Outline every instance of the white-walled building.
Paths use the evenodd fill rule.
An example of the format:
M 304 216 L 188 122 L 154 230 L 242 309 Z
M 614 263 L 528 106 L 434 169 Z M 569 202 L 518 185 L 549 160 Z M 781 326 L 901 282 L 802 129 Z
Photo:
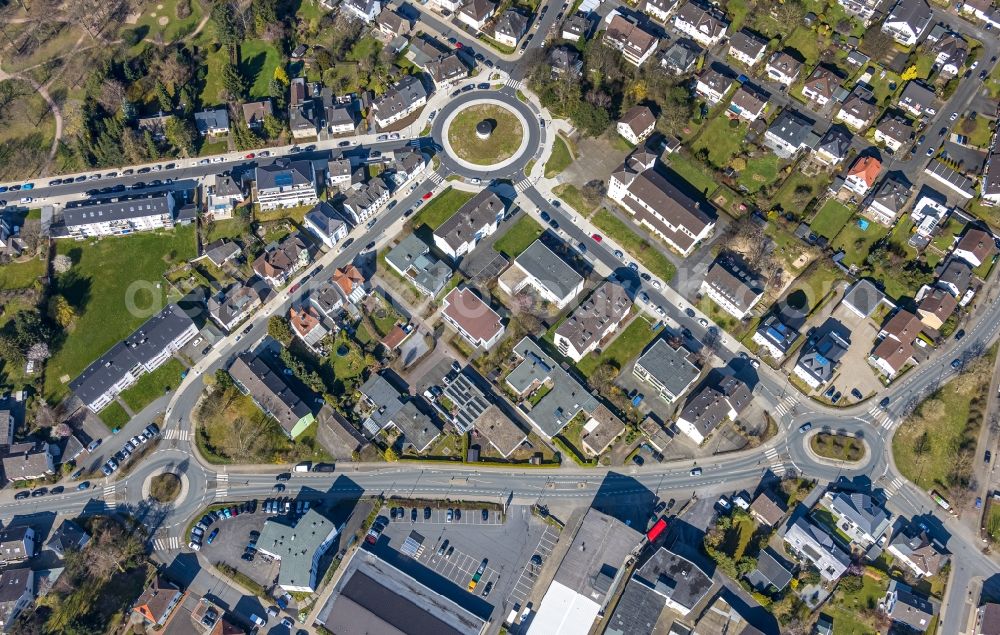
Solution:
M 257 166 L 255 173 L 257 200 L 261 211 L 316 204 L 318 200 L 315 165 L 310 161 L 304 160 L 290 161 L 286 159 L 280 159 L 273 164 Z
M 497 229 L 506 209 L 504 201 L 491 190 L 487 189 L 480 192 L 466 203 L 433 232 L 434 244 L 443 254 L 456 261 L 473 250 L 480 240 L 493 234 Z

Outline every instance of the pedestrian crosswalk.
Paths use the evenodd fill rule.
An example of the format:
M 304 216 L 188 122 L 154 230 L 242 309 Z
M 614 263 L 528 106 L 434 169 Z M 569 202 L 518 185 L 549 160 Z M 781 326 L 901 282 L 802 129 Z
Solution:
M 516 80 L 512 78 L 508 78 L 504 85 L 512 88 L 516 90 L 521 88 L 522 84 L 519 80 Z
M 515 184 L 515 190 L 519 193 L 531 188 L 533 184 L 529 178 L 523 178 Z
M 229 480 L 229 473 L 218 473 L 216 477 L 217 484 L 215 496 L 216 499 L 224 499 L 228 496 Z
M 781 459 L 779 452 L 775 448 L 770 448 L 765 451 L 765 456 L 769 464 L 770 469 L 776 476 L 783 476 L 785 472 L 785 468 L 784 463 Z
M 897 478 L 893 478 L 890 484 L 884 488 L 884 493 L 887 498 L 895 495 L 904 484 L 904 480 Z
M 892 429 L 896 422 L 886 411 L 876 406 L 869 409 L 868 413 L 874 421 L 884 429 Z
M 793 411 L 796 398 L 792 395 L 788 395 L 781 400 L 777 405 L 775 409 L 779 416 L 783 416 Z
M 168 440 L 173 439 L 177 439 L 183 441 L 188 441 L 190 438 L 190 431 L 187 429 L 172 428 L 164 431 L 163 437 Z
M 106 502 L 113 504 L 116 502 L 116 493 L 117 485 L 113 484 L 104 487 L 103 493 L 103 497 Z
M 435 171 L 430 173 L 429 178 L 434 184 L 439 185 L 444 182 L 444 178 L 437 172 Z
M 180 549 L 180 538 L 176 536 L 171 536 L 164 538 L 156 538 L 153 542 L 153 546 L 156 551 L 163 551 Z

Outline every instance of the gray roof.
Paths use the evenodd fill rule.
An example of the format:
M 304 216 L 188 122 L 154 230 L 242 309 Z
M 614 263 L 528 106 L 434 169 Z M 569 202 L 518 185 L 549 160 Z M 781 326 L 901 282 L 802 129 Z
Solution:
M 938 611 L 938 604 L 926 598 L 915 594 L 910 587 L 895 580 L 891 580 L 888 592 L 889 596 L 895 593 L 895 600 L 888 614 L 891 619 L 895 622 L 903 624 L 919 632 L 925 632 Z
M 728 21 L 720 14 L 716 11 L 700 5 L 694 2 L 686 2 L 678 11 L 676 16 L 711 37 L 715 37 L 717 35 L 728 26 Z
M 764 291 L 764 283 L 756 272 L 752 271 L 739 257 L 734 254 L 727 253 L 719 256 L 706 274 L 705 281 L 712 288 L 724 297 L 741 311 L 747 311 L 760 299 Z
M 245 192 L 239 183 L 229 174 L 216 174 L 212 191 L 215 196 L 226 197 L 241 197 L 245 196 Z
M 657 339 L 635 363 L 658 380 L 674 395 L 680 395 L 700 374 L 699 368 L 691 362 L 689 352 L 681 346 L 674 348 L 663 339 Z
M 882 134 L 900 142 L 904 142 L 910 139 L 913 134 L 913 126 L 904 118 L 890 115 L 886 115 L 878 125 L 877 128 Z
M 938 277 L 939 282 L 952 285 L 957 289 L 959 294 L 963 294 L 968 289 L 972 279 L 972 271 L 970 265 L 960 258 L 951 257 L 946 262 Z
M 51 472 L 50 461 L 52 457 L 49 444 L 44 442 L 37 443 L 29 441 L 10 445 L 2 459 L 3 474 L 8 481 L 35 479 Z M 9 527 L 4 532 L 8 532 L 13 529 Z M 4 538 L 0 538 L 0 542 L 5 542 Z
M 225 262 L 238 256 L 242 251 L 240 245 L 236 242 L 224 239 L 220 239 L 205 246 L 205 251 L 204 255 L 216 266 L 220 266 Z
M 867 122 L 871 121 L 878 111 L 878 106 L 867 96 L 853 91 L 848 98 L 842 103 L 842 110 L 846 113 L 853 117 Z
M 837 517 L 844 517 L 870 535 L 876 538 L 883 534 L 889 526 L 890 517 L 888 512 L 879 505 L 871 495 L 858 492 L 849 493 L 839 492 L 832 498 L 831 509 Z
M 905 22 L 919 36 L 928 25 L 933 17 L 933 12 L 927 3 L 922 0 L 898 0 L 891 10 L 889 16 L 886 21 L 898 21 Z
M 392 87 L 373 104 L 373 109 L 379 114 L 381 119 L 386 119 L 410 108 L 410 105 L 428 96 L 418 76 L 408 75 Z
M 304 218 L 310 221 L 311 223 L 328 237 L 334 235 L 338 229 L 346 224 L 337 212 L 325 201 L 321 201 L 305 214 Z
M 80 549 L 89 541 L 90 537 L 81 527 L 71 520 L 65 519 L 59 526 L 50 536 L 45 544 L 45 547 L 57 554 L 60 558 L 64 557 L 67 551 Z
M 227 109 L 223 108 L 201 111 L 194 114 L 195 123 L 199 133 L 205 134 L 214 129 L 229 129 L 229 117 Z
M 856 282 L 845 295 L 842 301 L 850 305 L 865 316 L 869 316 L 886 297 L 872 282 L 866 279 L 861 279 Z
M 140 363 L 144 364 L 156 357 L 182 333 L 195 324 L 190 317 L 176 304 L 170 304 L 149 319 L 126 339 L 116 344 L 91 364 L 76 378 L 68 386 L 84 403 L 90 403 L 103 394 L 122 379 L 124 375 Z
M 765 548 L 759 555 L 756 568 L 747 576 L 747 580 L 758 590 L 764 592 L 772 585 L 780 592 L 788 585 L 792 577 L 790 565 L 774 555 L 770 548 Z
M 542 432 L 550 437 L 556 435 L 579 411 L 592 412 L 599 404 L 586 388 L 559 366 L 528 337 L 524 337 L 515 347 L 512 352 L 523 360 L 508 374 L 506 381 L 519 393 L 523 393 L 534 385 L 549 382 L 552 387 L 531 410 L 527 415 Z
M 238 316 L 243 314 L 248 305 L 261 301 L 260 293 L 251 286 L 243 285 L 237 283 L 228 289 L 220 292 L 208 300 L 207 307 L 210 315 L 222 324 L 228 325 Z
M 257 542 L 258 548 L 280 558 L 278 584 L 282 586 L 315 586 L 318 572 L 313 569 L 314 555 L 319 551 L 325 550 L 324 543 L 331 534 L 337 530 L 333 522 L 318 512 L 315 508 L 310 508 L 297 522 L 282 518 L 270 518 L 264 524 Z
M 431 295 L 435 295 L 441 291 L 452 275 L 452 270 L 445 264 L 431 254 L 429 246 L 414 234 L 409 234 L 385 255 L 386 261 L 399 271 L 403 272 L 417 287 Z
M 643 584 L 690 611 L 702 601 L 711 589 L 713 584 L 711 577 L 693 562 L 665 547 L 661 547 L 643 564 L 633 574 L 632 580 Z
M 34 573 L 29 567 L 7 568 L 0 573 L 0 604 L 5 605 L 16 603 L 24 594 L 33 595 L 33 587 Z M 3 620 L 3 625 L 8 627 L 7 618 L 11 612 L 12 607 L 2 606 L 0 610 L 0 616 Z
M 843 336 L 830 329 L 812 344 L 806 346 L 796 365 L 801 368 L 820 381 L 824 382 L 832 378 L 834 370 L 842 357 L 848 350 L 850 344 Z
M 920 110 L 924 110 L 929 106 L 933 105 L 936 100 L 936 93 L 932 89 L 920 82 L 914 80 L 907 83 L 899 98 L 899 103 L 915 107 Z
M 778 316 L 773 314 L 762 320 L 756 331 L 776 348 L 785 353 L 789 350 L 799 335 L 798 331 L 783 323 Z
M 352 109 L 347 105 L 340 105 L 326 109 L 326 114 L 327 124 L 331 126 L 337 126 L 347 124 L 353 125 L 355 121 Z
M 404 443 L 412 446 L 419 452 L 424 450 L 441 432 L 441 428 L 435 420 L 419 411 L 412 400 L 404 401 L 400 393 L 381 375 L 373 374 L 358 390 L 374 405 L 373 410 L 368 414 L 368 418 L 379 430 L 393 424 L 404 437 Z M 366 426 L 371 432 L 371 427 L 366 421 Z
M 729 42 L 731 48 L 741 52 L 749 57 L 754 58 L 761 54 L 767 45 L 767 41 L 756 35 L 746 30 L 740 30 L 732 35 Z
M 680 72 L 687 72 L 692 66 L 703 51 L 694 41 L 683 38 L 679 38 L 670 45 L 661 56 L 661 62 L 665 63 L 668 67 Z
M 389 189 L 381 177 L 377 177 L 367 182 L 354 187 L 347 191 L 343 204 L 348 205 L 353 209 L 358 210 L 367 210 L 373 206 L 388 193 Z
M 520 39 L 524 34 L 527 28 L 528 18 L 519 12 L 512 10 L 507 10 L 498 19 L 495 26 L 495 32 L 509 36 L 515 39 Z
M 718 381 L 706 380 L 693 396 L 687 400 L 680 417 L 690 423 L 705 437 L 727 418 L 731 409 L 738 414 L 749 405 L 753 395 L 746 383 L 731 375 L 726 375 Z
M 605 632 L 606 635 L 652 635 L 660 614 L 665 606 L 664 599 L 651 588 L 641 583 L 631 580 L 626 586 L 613 613 L 609 619 Z
M 886 177 L 878 187 L 874 195 L 873 201 L 892 211 L 897 213 L 901 211 L 909 197 L 912 185 L 899 173 L 892 173 Z
M 469 70 L 456 53 L 448 53 L 426 63 L 426 70 L 436 82 L 446 82 L 468 75 Z
M 626 558 L 642 539 L 641 533 L 617 519 L 591 508 L 587 512 L 554 577 L 555 581 L 600 604 L 604 604 L 612 580 L 620 573 Z
M 233 379 L 245 389 L 256 403 L 267 410 L 278 422 L 286 432 L 291 433 L 297 423 L 303 418 L 311 415 L 311 409 L 298 395 L 294 393 L 281 376 L 269 367 L 262 359 L 251 353 L 240 354 L 228 370 Z
M 795 147 L 800 147 L 806 143 L 812 130 L 813 122 L 792 109 L 786 108 L 776 118 L 767 131 Z
M 551 48 L 548 58 L 554 69 L 561 71 L 568 71 L 572 70 L 577 71 L 582 63 L 579 53 L 574 48 L 564 45 Z
M 618 323 L 626 317 L 633 304 L 631 297 L 622 285 L 606 280 L 585 301 L 580 304 L 566 320 L 562 322 L 556 330 L 556 334 L 569 340 L 578 351 L 583 350 L 601 338 L 610 323 Z
M 463 432 L 471 430 L 476 422 L 490 406 L 491 402 L 487 397 L 466 375 L 460 373 L 444 387 L 443 393 L 455 406 L 453 423 Z
M 168 190 L 159 192 L 134 195 L 127 195 L 71 201 L 67 203 L 63 213 L 64 223 L 68 227 L 98 223 L 172 214 L 174 209 L 174 197 Z
M 844 127 L 837 125 L 833 125 L 821 139 L 817 149 L 822 150 L 836 158 L 842 159 L 846 157 L 852 141 L 852 135 Z
M 536 240 L 515 259 L 515 263 L 538 280 L 553 292 L 558 297 L 565 297 L 583 281 L 583 277 L 574 269 L 559 257 L 540 240 Z
M 505 212 L 505 204 L 496 193 L 488 189 L 481 191 L 466 203 L 433 232 L 435 237 L 443 240 L 454 249 L 474 239 L 484 227 L 496 224 Z
M 290 161 L 286 160 L 279 160 L 272 164 L 261 165 L 256 168 L 255 178 L 258 190 L 297 186 L 315 182 L 315 175 L 313 162 L 305 160 Z

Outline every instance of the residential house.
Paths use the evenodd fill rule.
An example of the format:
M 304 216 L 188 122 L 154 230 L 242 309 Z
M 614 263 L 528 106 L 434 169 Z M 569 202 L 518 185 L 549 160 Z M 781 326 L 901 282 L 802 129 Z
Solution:
M 381 375 L 374 374 L 358 389 L 363 397 L 361 407 L 368 411 L 361 428 L 370 436 L 374 436 L 380 431 L 390 427 L 398 431 L 402 437 L 402 446 L 411 448 L 417 453 L 425 451 L 442 432 L 441 425 L 435 420 L 420 411 L 413 400 L 403 398 L 397 390 Z
M 887 321 L 878 334 L 879 339 L 869 357 L 869 361 L 883 374 L 890 380 L 908 364 L 913 362 L 914 348 L 914 340 L 918 337 L 923 326 L 919 316 L 905 309 L 900 309 Z
M 825 328 L 821 335 L 806 343 L 793 371 L 796 375 L 811 388 L 815 389 L 831 380 L 835 370 L 843 356 L 851 346 L 846 333 L 840 332 L 834 328 Z
M 864 155 L 857 158 L 849 170 L 844 182 L 845 187 L 858 195 L 863 196 L 873 187 L 881 171 L 882 165 L 880 160 L 874 156 L 870 155 Z
M 712 377 L 716 371 L 692 395 L 685 404 L 677 420 L 676 425 L 678 429 L 699 445 L 721 424 L 727 420 L 735 421 L 740 413 L 749 405 L 752 399 L 752 394 L 748 385 L 733 375 L 727 375 L 719 377 Z
M 564 45 L 554 47 L 550 49 L 548 57 L 549 62 L 555 75 L 565 74 L 578 77 L 582 75 L 583 61 L 578 52 L 574 48 Z
M 286 283 L 293 274 L 303 268 L 309 263 L 310 257 L 306 244 L 297 233 L 293 233 L 279 243 L 273 243 L 265 247 L 264 251 L 252 264 L 253 271 L 264 280 L 274 287 L 278 287 Z
M 335 102 L 329 88 L 323 88 L 323 111 L 325 115 L 324 123 L 328 133 L 334 135 L 352 134 L 357 126 L 353 104 L 349 97 Z
M 659 43 L 658 37 L 642 28 L 635 19 L 628 18 L 615 12 L 603 37 L 604 44 L 620 52 L 625 60 L 637 67 L 642 65 L 656 49 Z
M 607 196 L 623 207 L 636 224 L 647 228 L 683 256 L 689 256 L 700 242 L 708 238 L 715 226 L 716 214 L 714 207 L 706 202 L 693 199 L 655 169 L 656 156 L 640 151 L 632 154 L 610 177 Z
M 316 172 L 313 162 L 305 160 L 278 159 L 274 163 L 258 165 L 255 169 L 257 200 L 261 211 L 265 211 L 305 205 L 313 205 L 318 203 Z
M 952 255 L 963 260 L 976 268 L 991 260 L 996 255 L 996 240 L 990 233 L 977 227 L 972 227 L 966 231 L 954 248 Z
M 331 249 L 347 236 L 348 230 L 347 224 L 327 201 L 321 201 L 305 214 L 303 221 L 306 228 L 325 245 Z
M 710 104 L 716 104 L 720 102 L 733 85 L 734 80 L 711 68 L 707 68 L 702 73 L 697 76 L 695 87 L 695 92 L 706 99 Z
M 373 22 L 383 9 L 380 0 L 343 0 L 341 3 L 342 8 L 346 10 L 347 15 L 367 22 Z
M 204 247 L 204 257 L 208 259 L 215 267 L 222 268 L 227 262 L 238 259 L 242 254 L 242 248 L 238 243 L 223 238 L 210 243 Z
M 242 391 L 250 397 L 264 413 L 274 418 L 291 439 L 296 439 L 315 421 L 315 417 L 306 402 L 293 392 L 280 374 L 276 372 L 261 358 L 248 351 L 238 355 L 229 369 L 229 374 Z
M 154 140 L 159 141 L 164 141 L 166 137 L 165 131 L 167 123 L 172 119 L 173 115 L 160 112 L 157 116 L 141 117 L 136 120 L 136 126 L 139 131 L 150 133 Z
M 389 37 L 404 36 L 409 35 L 411 28 L 410 21 L 388 7 L 383 7 L 381 11 L 377 16 L 375 21 L 379 31 Z
M 892 578 L 889 584 L 886 596 L 880 603 L 880 607 L 892 621 L 896 627 L 892 632 L 925 632 L 938 614 L 940 607 L 937 603 L 914 593 L 910 587 Z
M 960 12 L 965 15 L 970 15 L 986 23 L 986 25 L 996 29 L 1000 29 L 1000 8 L 995 7 L 992 0 L 966 0 L 960 7 Z
M 633 145 L 637 145 L 647 138 L 651 134 L 655 128 L 656 118 L 652 112 L 647 106 L 637 105 L 629 109 L 617 124 L 617 130 L 619 134 Z
M 916 117 L 932 117 L 937 115 L 936 102 L 937 97 L 934 90 L 921 82 L 914 80 L 907 83 L 897 102 L 898 106 L 907 111 Z
M 930 577 L 938 574 L 949 559 L 943 544 L 929 535 L 924 527 L 916 522 L 912 522 L 904 528 L 888 543 L 887 550 L 895 559 L 903 564 L 919 577 Z
M 867 26 L 872 20 L 875 14 L 877 7 L 881 4 L 881 0 L 838 0 L 838 3 L 847 13 L 857 17 Z
M 728 54 L 735 59 L 748 67 L 753 67 L 762 60 L 767 48 L 767 41 L 756 34 L 744 29 L 730 36 Z
M 936 54 L 935 62 L 940 68 L 942 74 L 953 77 L 957 76 L 968 59 L 968 43 L 959 33 L 948 33 L 934 44 L 931 51 Z
M 727 115 L 735 114 L 738 118 L 751 122 L 764 117 L 769 99 L 768 94 L 747 82 L 740 85 L 734 94 L 728 108 Z
M 579 13 L 575 13 L 563 22 L 561 33 L 561 38 L 567 40 L 575 42 L 579 42 L 580 38 L 585 38 L 590 28 L 590 22 L 587 17 Z
M 321 282 L 309 295 L 310 302 L 324 315 L 331 320 L 336 321 L 339 317 L 340 313 L 346 309 L 350 311 L 348 305 L 360 303 L 367 294 L 366 283 L 364 276 L 354 265 L 348 265 L 343 268 L 337 268 L 329 279 Z
M 184 595 L 176 585 L 160 575 L 155 575 L 133 606 L 133 611 L 141 616 L 143 621 L 155 627 L 162 627 L 167 621 L 172 611 L 182 600 Z
M 802 88 L 802 94 L 808 99 L 820 107 L 826 106 L 833 98 L 835 94 L 840 88 L 842 83 L 842 79 L 830 69 L 823 66 L 817 66 L 805 81 Z
M 393 152 L 393 160 L 388 169 L 389 171 L 388 177 L 394 190 L 397 191 L 414 179 L 428 167 L 427 157 L 417 148 L 404 148 Z
M 917 293 L 918 313 L 923 324 L 929 328 L 938 331 L 954 312 L 958 304 L 958 300 L 948 291 L 938 287 L 928 287 L 923 294 Z
M 257 540 L 257 548 L 259 552 L 279 561 L 277 585 L 289 593 L 312 593 L 316 591 L 321 571 L 321 561 L 339 533 L 337 526 L 313 507 L 299 517 L 273 517 L 266 520 Z
M 242 104 L 242 109 L 244 120 L 250 129 L 257 131 L 263 129 L 264 121 L 266 117 L 273 116 L 273 109 L 270 99 L 265 99 L 260 101 L 250 102 Z
M 10 633 L 20 614 L 32 604 L 35 594 L 35 572 L 26 567 L 5 569 L 0 573 L 0 633 Z
M 904 46 L 910 47 L 916 45 L 930 25 L 933 18 L 933 13 L 929 5 L 923 0 L 897 0 L 889 12 L 881 27 L 882 32 L 890 34 L 896 41 Z
M 545 302 L 549 302 L 560 310 L 566 307 L 583 289 L 584 277 L 559 257 L 540 240 L 536 240 L 516 258 L 508 269 L 502 273 L 498 281 L 499 289 L 512 296 L 529 287 Z
M 783 323 L 778 315 L 772 314 L 761 321 L 752 338 L 759 348 L 759 352 L 769 354 L 772 359 L 779 361 L 786 355 L 798 338 L 799 332 L 793 328 Z
M 660 65 L 676 75 L 684 75 L 688 73 L 693 69 L 704 50 L 700 47 L 692 40 L 685 38 L 677 38 L 663 53 L 660 58 Z
M 856 69 L 866 66 L 870 60 L 869 56 L 856 49 L 852 49 L 844 60 L 848 65 Z M 848 40 L 850 40 L 849 36 Z
M 455 12 L 459 10 L 465 0 L 433 0 L 435 6 L 437 6 L 440 10 L 445 11 Z
M 508 8 L 495 22 L 493 38 L 498 42 L 511 48 L 515 48 L 527 31 L 528 25 L 528 17 L 517 11 Z
M 975 612 L 975 620 L 974 635 L 1000 635 L 1000 604 L 991 602 L 987 602 L 977 608 Z M 967 1 L 964 6 L 970 6 Z
M 441 316 L 444 321 L 451 326 L 474 348 L 489 349 L 501 339 L 505 330 L 501 317 L 469 288 L 462 287 L 451 290 L 442 301 Z
M 844 123 L 854 130 L 859 132 L 867 129 L 873 122 L 879 111 L 877 104 L 865 93 L 853 91 L 841 105 L 835 116 L 835 121 Z
M 4 449 L 4 446 L 9 446 L 14 442 L 16 426 L 16 420 L 9 409 L 0 409 L 0 449 Z
M 905 206 L 910 196 L 912 186 L 901 172 L 889 173 L 876 190 L 865 210 L 865 214 L 877 222 L 884 225 L 891 225 Z
M 304 78 L 296 77 L 291 80 L 289 88 L 290 93 L 289 102 L 289 127 L 294 139 L 306 139 L 315 137 L 319 126 L 319 114 L 317 104 L 309 89 Z
M 553 340 L 560 353 L 576 362 L 580 361 L 584 356 L 593 351 L 607 338 L 615 333 L 630 313 L 633 302 L 625 288 L 616 282 L 605 281 L 557 327 Z
M 22 525 L 13 526 L 9 525 L 0 532 L 0 559 L 6 564 L 28 560 L 36 555 L 36 541 L 38 537 L 33 527 Z
M 702 45 L 710 48 L 719 44 L 726 35 L 729 23 L 723 14 L 712 8 L 689 1 L 682 5 L 675 15 L 673 24 L 676 29 L 687 35 Z
M 347 190 L 346 195 L 341 204 L 346 214 L 350 216 L 354 224 L 358 225 L 375 216 L 390 199 L 390 190 L 382 176 L 378 176 L 366 182 L 356 183 Z
M 780 524 L 787 512 L 787 506 L 784 499 L 769 489 L 765 489 L 757 496 L 751 504 L 749 510 L 750 515 L 758 522 L 767 527 L 772 528 Z
M 982 173 L 980 182 L 981 204 L 990 207 L 1000 205 L 1000 140 L 1000 131 L 995 130 L 992 136 L 986 161 Z
M 972 270 L 968 263 L 961 259 L 952 256 L 947 258 L 944 264 L 939 267 L 938 277 L 936 281 L 937 286 L 946 290 L 958 299 L 962 297 L 970 287 L 973 276 Z
M 601 404 L 591 413 L 589 418 L 584 425 L 581 440 L 582 449 L 591 456 L 596 457 L 607 451 L 615 440 L 619 438 L 626 430 L 625 424 L 605 406 Z
M 901 147 L 912 139 L 914 130 L 912 124 L 904 118 L 887 114 L 878 125 L 874 134 L 874 138 L 877 143 L 883 143 L 887 148 L 893 152 L 898 151 Z
M 378 128 L 383 129 L 419 110 L 427 103 L 428 94 L 417 75 L 407 75 L 394 85 L 372 104 L 372 113 Z
M 50 550 L 60 558 L 65 558 L 66 554 L 72 551 L 81 551 L 89 542 L 91 537 L 86 531 L 73 521 L 65 518 L 60 524 L 52 533 L 45 544 L 46 549 Z
M 469 70 L 456 53 L 448 53 L 430 61 L 426 64 L 425 69 L 434 82 L 435 86 L 440 89 L 446 88 L 468 77 Z
M 765 133 L 764 143 L 776 153 L 781 158 L 789 158 L 795 155 L 799 151 L 810 148 L 815 144 L 816 136 L 813 130 L 813 121 L 790 109 L 786 108 L 779 113 Z
M 205 136 L 212 136 L 228 134 L 230 129 L 229 115 L 227 108 L 220 108 L 216 109 L 195 112 L 194 116 L 196 127 L 200 135 Z
M 672 403 L 682 396 L 694 383 L 700 375 L 700 369 L 692 362 L 690 353 L 678 343 L 668 342 L 663 339 L 657 339 L 636 361 L 633 368 L 633 375 L 654 387 L 661 398 L 668 403 Z
M 676 5 L 676 0 L 647 0 L 643 9 L 646 14 L 653 17 L 661 22 L 665 22 Z
M 792 567 L 777 555 L 769 548 L 765 548 L 760 553 L 757 560 L 756 568 L 746 576 L 747 580 L 756 591 L 763 593 L 775 592 L 780 593 L 788 586 L 792 577 Z
M 794 551 L 799 558 L 807 561 L 818 569 L 823 580 L 827 582 L 833 582 L 842 576 L 850 565 L 850 558 L 841 548 L 836 545 L 830 535 L 805 518 L 801 517 L 790 524 L 783 538 L 784 542 Z
M 242 181 L 235 179 L 230 174 L 218 174 L 214 176 L 213 183 L 205 188 L 206 196 L 206 215 L 213 220 L 223 220 L 231 218 L 235 207 L 246 200 L 247 193 Z
M 259 291 L 252 286 L 237 283 L 228 289 L 221 291 L 209 298 L 207 305 L 209 317 L 227 332 L 231 332 L 257 309 L 263 303 Z
M 350 187 L 354 178 L 354 171 L 352 167 L 350 159 L 342 158 L 327 162 L 327 168 L 326 173 L 328 186 L 337 188 L 343 190 Z
M 737 254 L 726 253 L 721 255 L 713 262 L 701 284 L 699 293 L 706 295 L 722 309 L 739 320 L 745 319 L 763 296 L 765 285 L 757 273 L 751 270 Z
M 787 87 L 791 85 L 798 77 L 801 72 L 803 65 L 800 61 L 794 58 L 785 51 L 776 51 L 770 58 L 765 68 L 769 78 Z
M 127 338 L 115 345 L 87 367 L 82 373 L 69 384 L 70 390 L 95 413 L 104 408 L 123 390 L 134 383 L 141 375 L 155 370 L 196 336 L 198 329 L 193 320 L 176 304 L 172 303 L 150 318 Z
M 430 251 L 430 247 L 414 234 L 408 234 L 397 245 L 387 252 L 385 259 L 388 265 L 423 294 L 434 297 L 443 289 L 452 276 L 452 269 L 436 258 Z
M 434 245 L 444 254 L 456 262 L 474 250 L 479 241 L 491 235 L 497 230 L 506 210 L 505 202 L 492 190 L 484 189 L 467 202 L 433 232 Z
M 331 332 L 322 324 L 320 312 L 312 305 L 293 306 L 289 310 L 288 320 L 292 331 L 311 351 L 318 352 L 320 343 Z
M 817 160 L 826 165 L 836 165 L 846 159 L 852 143 L 852 136 L 848 130 L 842 126 L 836 125 L 832 125 L 823 136 L 816 147 L 814 155 Z
M 481 31 L 485 25 L 494 15 L 498 6 L 489 0 L 470 0 L 457 11 L 458 20 L 469 26 L 476 31 Z
M 948 206 L 946 197 L 925 186 L 921 189 L 911 212 L 911 219 L 914 225 L 914 232 L 928 242 L 935 234 L 938 228 L 950 214 L 951 210 Z
M 859 492 L 837 492 L 830 497 L 829 509 L 835 520 L 838 528 L 854 543 L 860 544 L 864 549 L 877 542 L 891 526 L 889 513 L 879 505 L 871 495 Z

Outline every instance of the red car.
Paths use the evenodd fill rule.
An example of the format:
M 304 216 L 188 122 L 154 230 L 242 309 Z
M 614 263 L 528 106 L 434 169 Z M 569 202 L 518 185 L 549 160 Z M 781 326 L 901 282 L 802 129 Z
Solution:
M 463 44 L 459 41 L 458 40 L 455 44 L 456 49 L 461 49 L 463 48 Z
M 601 235 L 596 233 L 592 235 L 592 239 L 596 242 L 600 243 L 603 239 Z
M 249 153 L 245 155 L 246 160 L 247 159 L 251 159 L 255 158 L 255 154 L 253 153 Z
M 433 193 L 432 192 L 428 192 L 422 196 L 422 200 L 429 200 L 433 195 Z

